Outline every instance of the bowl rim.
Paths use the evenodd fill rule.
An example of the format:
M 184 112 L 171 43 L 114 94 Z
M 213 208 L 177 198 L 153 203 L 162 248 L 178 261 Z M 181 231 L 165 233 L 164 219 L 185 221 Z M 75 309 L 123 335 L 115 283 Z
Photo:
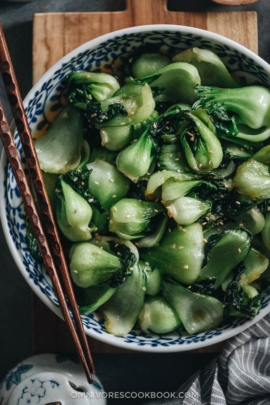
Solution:
M 93 39 L 81 45 L 70 52 L 53 64 L 32 87 L 26 96 L 23 101 L 25 108 L 36 91 L 44 81 L 48 80 L 59 67 L 61 65 L 71 60 L 71 58 L 89 49 L 94 49 L 108 40 L 125 35 L 140 33 L 155 32 L 179 32 L 201 36 L 205 38 L 230 47 L 247 56 L 261 66 L 264 70 L 270 74 L 270 65 L 264 60 L 252 51 L 240 44 L 219 34 L 209 31 L 203 29 L 180 25 L 166 24 L 153 24 L 149 25 L 143 25 L 116 30 Z M 123 338 L 106 333 L 99 334 L 92 329 L 84 327 L 86 334 L 102 342 L 118 347 L 143 352 L 157 352 L 161 353 L 174 352 L 178 352 L 197 349 L 219 343 L 232 337 L 245 330 L 260 320 L 269 312 L 270 308 L 267 306 L 259 311 L 259 313 L 255 318 L 231 329 L 223 330 L 221 334 L 213 336 L 209 339 L 202 341 L 167 346 L 140 346 L 133 342 L 126 342 Z M 9 231 L 6 215 L 6 201 L 3 188 L 0 189 L 0 198 L 3 204 L 0 204 L 0 216 L 3 230 L 6 242 L 9 248 L 10 253 L 20 272 L 32 290 L 41 300 L 44 304 L 58 316 L 63 319 L 62 312 L 47 295 L 42 292 L 39 287 L 34 284 L 33 280 L 28 277 L 21 259 L 20 251 L 18 251 L 13 241 Z M 0 166 L 0 183 L 3 184 L 5 180 L 5 170 L 7 163 L 7 158 L 4 148 L 1 153 Z M 13 122 L 11 126 L 13 133 L 15 127 Z

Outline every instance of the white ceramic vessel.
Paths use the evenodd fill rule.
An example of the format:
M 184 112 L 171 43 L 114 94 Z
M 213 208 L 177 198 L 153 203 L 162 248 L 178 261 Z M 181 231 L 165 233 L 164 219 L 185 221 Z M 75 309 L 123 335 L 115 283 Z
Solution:
M 38 82 L 32 89 L 24 100 L 28 121 L 33 132 L 39 131 L 49 122 L 53 113 L 61 107 L 61 95 L 65 86 L 65 78 L 71 71 L 83 69 L 91 69 L 99 67 L 103 64 L 112 64 L 120 57 L 126 58 L 129 53 L 144 45 L 174 53 L 192 47 L 206 48 L 216 52 L 228 68 L 242 83 L 249 84 L 257 82 L 269 87 L 270 81 L 270 68 L 268 64 L 252 52 L 240 45 L 226 38 L 210 32 L 190 27 L 167 25 L 154 25 L 129 28 L 111 33 L 93 40 L 76 49 L 56 63 Z M 62 317 L 58 302 L 49 279 L 42 266 L 35 261 L 29 252 L 26 241 L 25 215 L 14 177 L 10 168 L 7 164 L 5 153 L 1 158 L 0 179 L 1 201 L 0 205 L 2 224 L 9 248 L 19 269 L 31 288 L 47 306 L 59 316 Z M 106 332 L 102 321 L 94 314 L 81 317 L 87 334 L 99 340 L 119 347 L 148 352 L 170 352 L 196 349 L 216 343 L 233 336 L 242 331 L 263 317 L 269 310 L 270 293 L 264 298 L 260 312 L 253 320 L 237 319 L 230 323 L 223 324 L 215 330 L 193 335 L 187 335 L 178 331 L 165 335 L 145 334 L 140 330 L 133 330 L 125 337 L 116 337 Z M 17 134 L 15 134 L 15 139 L 19 149 L 21 149 Z
M 106 405 L 106 395 L 100 381 L 96 375 L 93 376 L 93 384 L 88 384 L 83 370 L 77 359 L 61 354 L 43 354 L 31 357 L 23 361 L 11 370 L 0 384 L 0 405 L 25 405 L 29 404 L 33 405 L 37 404 L 42 405 L 69 405 L 75 401 L 76 405 Z

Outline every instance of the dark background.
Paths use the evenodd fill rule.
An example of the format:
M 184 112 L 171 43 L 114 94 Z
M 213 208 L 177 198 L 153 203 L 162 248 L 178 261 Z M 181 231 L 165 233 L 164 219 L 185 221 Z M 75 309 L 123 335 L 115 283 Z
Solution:
M 105 387 L 106 391 L 158 391 L 162 392 L 172 391 L 193 373 L 213 358 L 214 354 L 188 354 L 184 353 L 170 354 L 157 354 L 136 353 L 132 354 L 96 354 L 94 358 L 98 374 Z M 17 363 L 33 354 L 31 343 L 31 290 L 20 274 L 10 254 L 3 235 L 2 229 L 0 227 L 0 380 Z M 50 12 L 111 11 L 123 10 L 125 6 L 125 0 L 33 0 L 27 3 L 17 3 L 0 0 L 0 22 L 4 30 L 23 98 L 31 88 L 32 78 L 32 18 L 34 13 Z M 208 0 L 168 0 L 168 10 L 181 11 L 245 11 L 250 10 L 257 11 L 258 19 L 259 49 L 259 55 L 269 63 L 270 59 L 270 0 L 260 0 L 256 3 L 245 6 L 231 7 L 219 5 Z M 8 107 L 2 83 L 0 80 L 0 97 L 10 120 L 11 116 Z M 122 404 L 125 400 L 110 400 L 109 404 Z M 135 400 L 131 403 L 142 403 L 142 400 Z

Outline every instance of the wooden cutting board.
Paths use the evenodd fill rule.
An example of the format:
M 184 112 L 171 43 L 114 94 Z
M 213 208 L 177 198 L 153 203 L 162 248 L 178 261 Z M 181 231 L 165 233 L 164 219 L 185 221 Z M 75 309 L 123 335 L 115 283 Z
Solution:
M 213 13 L 173 12 L 167 10 L 167 0 L 126 0 L 126 10 L 118 12 L 58 13 L 35 14 L 33 29 L 33 84 L 37 81 L 57 60 L 80 45 L 94 38 L 112 31 L 128 27 L 149 24 L 173 24 L 191 26 L 212 31 L 232 39 L 257 53 L 258 49 L 257 16 L 256 12 L 227 12 Z M 53 352 L 74 352 L 75 348 L 71 339 L 66 324 L 50 311 L 37 297 L 33 294 L 33 349 L 36 353 Z M 89 338 L 92 352 L 128 352 L 128 350 L 122 350 Z M 221 349 L 222 343 L 203 349 L 196 350 L 200 352 L 217 352 Z

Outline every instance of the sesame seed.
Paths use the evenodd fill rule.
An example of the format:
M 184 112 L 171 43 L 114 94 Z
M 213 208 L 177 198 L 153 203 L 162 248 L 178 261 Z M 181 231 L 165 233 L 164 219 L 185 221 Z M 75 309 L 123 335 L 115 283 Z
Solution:
M 145 262 L 145 265 L 148 266 L 149 266 L 149 262 Z
M 109 180 L 110 182 L 114 182 L 115 180 L 111 178 Z
M 154 209 L 154 212 L 158 213 L 159 211 L 160 210 Z
M 212 154 L 213 154 L 213 151 L 210 151 L 207 153 Z
M 146 287 L 142 287 L 142 290 L 145 291 L 146 291 Z
M 130 216 L 130 214 L 128 214 L 127 213 L 126 218 L 129 218 Z
M 238 201 L 236 201 L 234 202 L 238 205 L 240 205 L 242 204 Z
M 204 238 L 203 240 L 206 244 L 208 241 L 208 240 Z
M 78 272 L 77 270 L 73 270 L 73 271 L 76 275 Z
M 241 253 L 241 249 L 239 248 L 237 249 L 238 253 Z
M 116 198 L 116 197 L 115 193 L 113 196 L 112 194 L 112 198 Z
M 99 182 L 95 181 L 94 183 L 98 185 L 99 185 Z
M 184 269 L 188 269 L 190 267 L 188 265 L 184 265 L 183 267 Z
M 184 246 L 179 246 L 178 249 L 180 250 L 184 249 Z
M 92 198 L 90 199 L 88 199 L 89 204 L 90 203 L 94 201 L 94 199 Z

